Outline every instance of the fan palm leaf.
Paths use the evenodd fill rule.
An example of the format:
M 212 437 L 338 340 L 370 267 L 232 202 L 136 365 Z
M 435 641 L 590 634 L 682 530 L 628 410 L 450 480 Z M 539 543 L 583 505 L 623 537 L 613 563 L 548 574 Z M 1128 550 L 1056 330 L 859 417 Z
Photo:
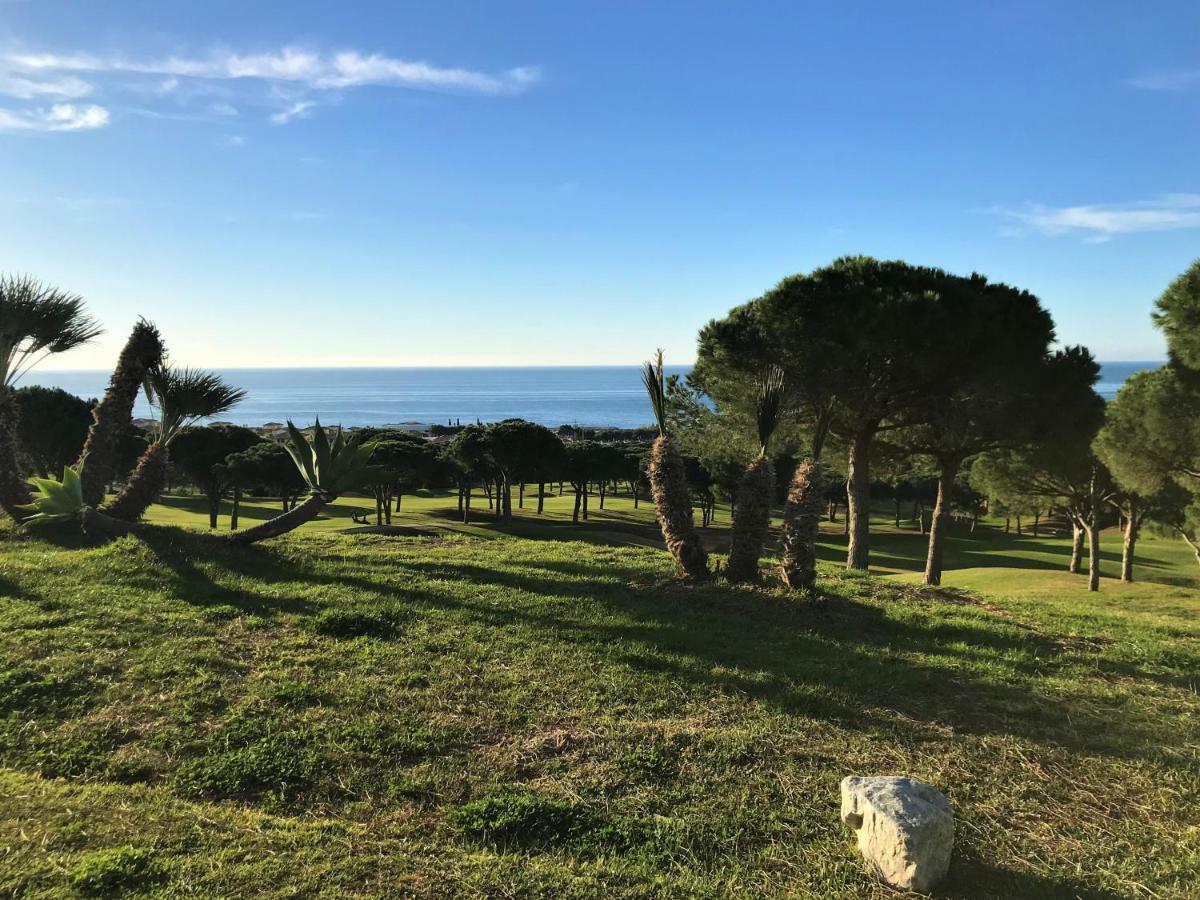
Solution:
M 55 289 L 27 276 L 3 275 L 0 279 L 0 506 L 17 521 L 24 517 L 23 509 L 30 501 L 31 495 L 18 460 L 17 447 L 18 412 L 12 388 L 23 374 L 48 355 L 64 352 L 91 340 L 101 332 L 100 327 L 84 313 L 83 298 Z

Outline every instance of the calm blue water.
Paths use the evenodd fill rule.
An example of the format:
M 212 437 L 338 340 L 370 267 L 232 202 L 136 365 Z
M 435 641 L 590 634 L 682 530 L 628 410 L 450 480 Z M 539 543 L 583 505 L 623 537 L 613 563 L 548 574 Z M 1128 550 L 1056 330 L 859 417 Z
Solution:
M 324 422 L 349 426 L 394 424 L 494 421 L 515 416 L 554 427 L 563 424 L 632 428 L 649 424 L 651 417 L 638 366 L 610 367 L 305 369 L 232 369 L 219 372 L 230 383 L 248 390 L 247 399 L 221 419 L 249 426 L 291 420 L 307 423 L 317 416 Z M 60 387 L 85 398 L 98 397 L 107 385 L 107 371 L 43 372 L 34 369 L 21 383 Z M 1110 398 L 1131 373 L 1160 365 L 1155 362 L 1103 363 L 1099 392 Z M 147 418 L 151 412 L 142 397 L 134 413 Z M 691 367 L 672 367 L 669 372 L 685 374 Z

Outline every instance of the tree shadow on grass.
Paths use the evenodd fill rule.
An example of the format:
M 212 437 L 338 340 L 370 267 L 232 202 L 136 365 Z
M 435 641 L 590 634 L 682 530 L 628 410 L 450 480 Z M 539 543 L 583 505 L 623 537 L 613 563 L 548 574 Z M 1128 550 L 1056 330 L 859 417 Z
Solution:
M 204 607 L 227 605 L 232 606 L 249 615 L 266 618 L 283 613 L 304 614 L 314 610 L 312 602 L 300 596 L 272 596 L 247 590 L 244 586 L 231 587 L 217 582 L 198 562 L 219 558 L 223 568 L 228 563 L 231 548 L 220 545 L 209 535 L 194 533 L 183 529 L 158 527 L 145 529 L 137 534 L 137 539 L 155 558 L 163 570 L 171 575 L 173 593 L 188 604 Z M 257 566 L 255 570 L 238 573 L 262 580 L 263 566 Z
M 1024 900 L 1071 898 L 1075 900 L 1121 900 L 1128 895 L 1091 886 L 1077 880 L 1047 876 L 1000 867 L 978 859 L 956 848 L 947 880 L 933 891 L 932 896 L 946 900 L 1010 900 L 1015 897 Z
M 978 626 L 958 621 L 906 620 L 893 617 L 880 607 L 835 594 L 822 607 L 807 606 L 768 592 L 718 586 L 687 589 L 672 583 L 649 584 L 621 583 L 617 567 L 595 568 L 589 580 L 586 565 L 578 564 L 576 579 L 501 570 L 471 563 L 407 561 L 404 567 L 429 578 L 503 587 L 559 601 L 548 606 L 516 602 L 503 609 L 485 603 L 475 610 L 493 624 L 520 624 L 547 629 L 558 637 L 600 645 L 633 668 L 745 695 L 790 713 L 832 719 L 847 727 L 923 731 L 929 724 L 977 734 L 1016 735 L 1076 750 L 1119 757 L 1156 755 L 1157 737 L 1128 720 L 1106 715 L 1091 705 L 1040 695 L 1017 683 L 1024 676 L 1041 679 L 1064 666 L 1064 649 L 1054 637 L 1022 630 L 1002 620 Z M 563 605 L 580 601 L 602 607 L 602 615 L 586 618 L 563 613 Z M 985 680 L 966 675 L 966 668 L 996 668 L 997 678 Z M 442 596 L 432 601 L 471 609 L 475 604 Z M 876 709 L 892 710 L 903 718 L 874 715 Z M 948 661 L 939 667 L 919 660 L 939 657 Z

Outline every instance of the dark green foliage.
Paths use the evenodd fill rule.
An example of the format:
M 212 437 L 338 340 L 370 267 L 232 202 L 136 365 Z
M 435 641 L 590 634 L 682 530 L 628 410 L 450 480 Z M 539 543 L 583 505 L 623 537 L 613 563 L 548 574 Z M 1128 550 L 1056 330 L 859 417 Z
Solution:
M 16 391 L 16 400 L 20 416 L 17 432 L 20 451 L 42 478 L 60 474 L 63 468 L 76 460 L 83 446 L 91 419 L 91 407 L 87 402 L 61 389 L 30 385 Z
M 1188 269 L 1174 280 L 1157 300 L 1154 322 L 1165 333 L 1172 362 L 1193 371 L 1200 371 L 1200 260 L 1196 260 Z
M 208 497 L 210 508 L 210 527 L 216 528 L 216 514 L 222 494 L 226 488 L 225 478 L 229 474 L 221 467 L 230 455 L 244 451 L 266 441 L 252 430 L 234 425 L 208 425 L 183 429 L 171 444 L 171 458 L 177 469 L 195 484 Z
M 165 873 L 159 865 L 156 852 L 152 848 L 126 846 L 86 853 L 72 870 L 71 875 L 74 887 L 80 892 L 91 896 L 112 897 L 140 891 L 153 885 L 165 878 Z

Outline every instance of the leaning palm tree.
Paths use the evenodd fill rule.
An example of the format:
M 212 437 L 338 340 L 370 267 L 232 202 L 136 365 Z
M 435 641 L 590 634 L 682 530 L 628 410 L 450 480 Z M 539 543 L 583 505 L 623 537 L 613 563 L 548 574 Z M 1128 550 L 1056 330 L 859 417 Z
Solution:
M 823 463 L 810 457 L 804 459 L 797 468 L 789 488 L 783 514 L 781 574 L 786 584 L 793 589 L 809 591 L 814 587 L 816 578 L 816 543 L 824 497 L 826 477 Z
M 642 375 L 660 434 L 653 442 L 649 459 L 648 472 L 657 517 L 668 549 L 686 578 L 695 581 L 707 580 L 709 576 L 706 552 L 695 530 L 690 492 L 683 460 L 667 429 L 665 380 L 663 366 L 663 352 L 660 348 L 653 361 L 646 361 Z
M 305 502 L 280 515 L 257 526 L 231 534 L 224 539 L 234 544 L 248 544 L 284 534 L 315 518 L 326 505 L 347 491 L 360 488 L 371 475 L 368 465 L 374 449 L 373 443 L 360 446 L 358 436 L 345 437 L 340 426 L 331 442 L 317 420 L 311 443 L 290 420 L 287 424 L 289 439 L 285 445 L 310 491 L 310 496 Z
M 747 581 L 757 577 L 759 562 L 769 529 L 771 509 L 771 499 L 775 482 L 775 470 L 768 453 L 769 444 L 782 419 L 785 399 L 785 385 L 783 371 L 773 366 L 768 373 L 759 380 L 755 402 L 755 413 L 759 446 L 758 454 L 745 470 L 739 485 L 732 526 L 731 549 L 725 575 L 731 581 Z
M 23 374 L 48 356 L 70 350 L 91 340 L 101 333 L 101 329 L 84 311 L 82 298 L 56 289 L 27 276 L 0 275 L 0 506 L 16 520 L 25 517 L 21 507 L 30 502 L 31 495 L 18 463 L 16 448 L 17 408 L 13 387 Z
M 182 430 L 200 420 L 213 417 L 229 410 L 245 397 L 245 391 L 228 385 L 218 376 L 208 372 L 186 368 L 175 368 L 165 364 L 151 371 L 145 386 L 148 400 L 157 414 L 151 442 L 140 458 L 133 472 L 121 492 L 104 511 L 114 518 L 130 522 L 137 521 L 160 494 L 166 481 L 170 444 Z
M 103 398 L 93 410 L 93 421 L 76 467 L 81 477 L 83 499 L 88 506 L 95 508 L 101 504 L 114 473 L 119 440 L 131 424 L 133 405 L 149 374 L 162 365 L 163 345 L 158 330 L 151 322 L 141 319 L 135 326 L 118 360 Z

